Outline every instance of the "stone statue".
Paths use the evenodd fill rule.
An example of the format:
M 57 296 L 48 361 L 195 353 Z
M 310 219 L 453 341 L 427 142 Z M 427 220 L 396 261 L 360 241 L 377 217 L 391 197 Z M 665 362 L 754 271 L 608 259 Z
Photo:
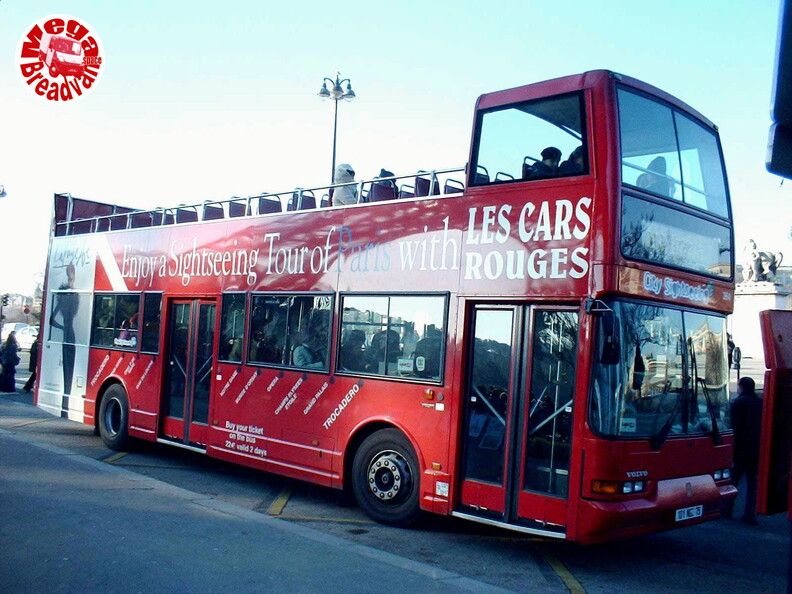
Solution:
M 745 258 L 742 271 L 743 278 L 743 282 L 753 282 L 770 281 L 774 280 L 777 269 L 780 265 L 783 259 L 783 254 L 780 252 L 775 253 L 758 250 L 754 240 L 750 239 L 744 250 Z

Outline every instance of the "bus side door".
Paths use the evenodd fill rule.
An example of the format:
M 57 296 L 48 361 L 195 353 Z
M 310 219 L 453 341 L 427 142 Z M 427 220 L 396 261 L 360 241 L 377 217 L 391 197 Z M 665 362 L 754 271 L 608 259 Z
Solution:
M 459 501 L 463 510 L 498 521 L 513 523 L 552 525 L 562 531 L 566 521 L 566 499 L 568 494 L 576 364 L 577 360 L 578 312 L 567 308 L 514 305 L 479 305 L 472 312 L 462 445 L 462 477 Z
M 200 299 L 173 299 L 168 303 L 168 338 L 165 380 L 163 392 L 161 432 L 163 436 L 187 444 L 206 446 L 207 440 L 210 395 L 216 355 L 215 325 L 217 308 L 214 300 Z

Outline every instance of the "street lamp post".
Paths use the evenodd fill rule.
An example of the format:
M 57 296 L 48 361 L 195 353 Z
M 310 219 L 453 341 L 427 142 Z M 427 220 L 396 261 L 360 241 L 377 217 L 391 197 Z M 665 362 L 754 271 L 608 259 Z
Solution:
M 335 80 L 325 77 L 323 80 L 322 88 L 318 94 L 321 98 L 326 99 L 330 98 L 334 100 L 334 116 L 333 139 L 332 163 L 331 176 L 331 183 L 334 183 L 334 179 L 336 163 L 337 118 L 339 100 L 351 101 L 357 96 L 352 89 L 350 79 L 340 79 L 340 71 L 336 76 Z M 346 90 L 343 90 L 342 85 L 346 82 Z M 328 82 L 332 88 L 328 89 Z

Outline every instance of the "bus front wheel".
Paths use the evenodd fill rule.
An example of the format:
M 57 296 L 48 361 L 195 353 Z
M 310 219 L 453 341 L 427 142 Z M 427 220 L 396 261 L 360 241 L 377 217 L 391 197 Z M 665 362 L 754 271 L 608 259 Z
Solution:
M 373 519 L 381 523 L 403 526 L 413 523 L 420 516 L 419 495 L 419 484 L 420 478 L 416 455 L 408 439 L 397 429 L 384 429 L 376 432 L 365 439 L 356 452 L 353 463 L 352 487 L 358 505 Z
M 128 428 L 129 410 L 128 399 L 124 389 L 120 384 L 114 384 L 106 390 L 100 404 L 98 424 L 101 437 L 106 446 L 114 450 L 121 450 L 125 448 L 128 442 Z

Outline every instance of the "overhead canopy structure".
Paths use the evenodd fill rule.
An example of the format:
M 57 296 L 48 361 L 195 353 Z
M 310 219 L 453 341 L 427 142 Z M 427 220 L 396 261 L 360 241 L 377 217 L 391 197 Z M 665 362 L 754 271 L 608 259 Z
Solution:
M 773 94 L 772 115 L 773 123 L 770 129 L 767 160 L 766 164 L 768 171 L 787 178 L 792 178 L 792 0 L 782 0 L 780 12 Z

